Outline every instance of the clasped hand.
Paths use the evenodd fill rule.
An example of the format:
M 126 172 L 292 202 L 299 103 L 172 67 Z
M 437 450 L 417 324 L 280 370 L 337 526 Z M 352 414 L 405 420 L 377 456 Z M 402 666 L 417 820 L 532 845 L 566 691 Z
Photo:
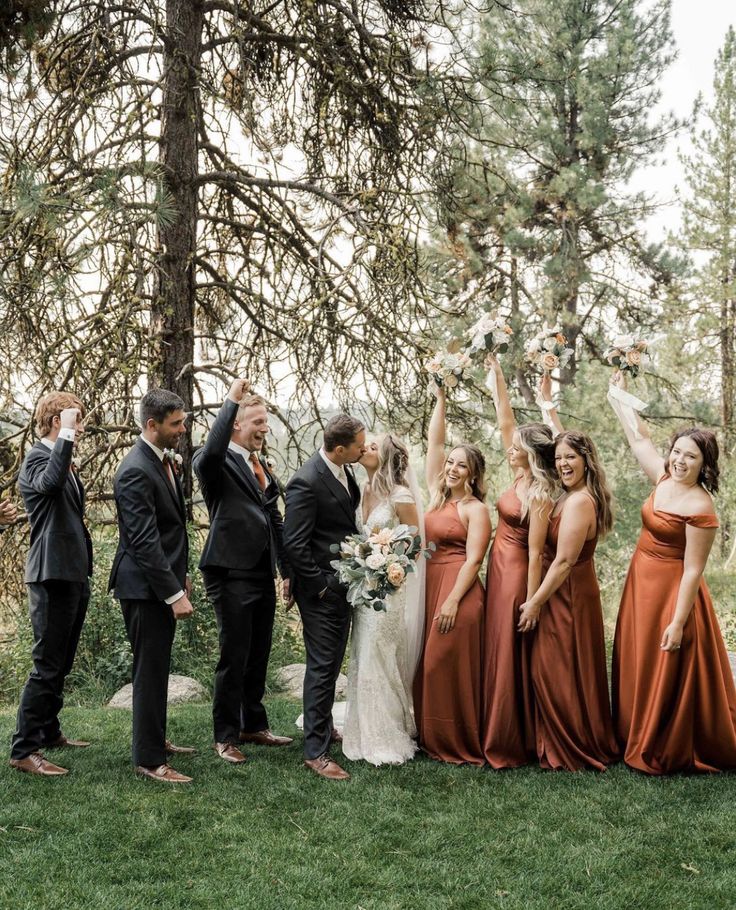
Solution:
M 519 631 L 525 632 L 533 630 L 538 623 L 541 606 L 536 604 L 532 601 L 528 601 L 520 605 L 520 619 L 517 627 Z

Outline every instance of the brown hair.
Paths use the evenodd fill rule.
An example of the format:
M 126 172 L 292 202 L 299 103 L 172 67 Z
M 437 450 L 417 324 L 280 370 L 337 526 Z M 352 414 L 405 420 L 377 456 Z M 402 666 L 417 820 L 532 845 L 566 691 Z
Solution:
M 61 391 L 51 391 L 42 397 L 37 404 L 34 415 L 36 432 L 41 439 L 51 433 L 53 417 L 60 416 L 62 410 L 69 408 L 78 408 L 84 417 L 84 408 L 79 398 L 72 393 Z
M 522 507 L 521 514 L 522 519 L 526 518 L 531 501 L 536 501 L 540 510 L 545 506 L 552 503 L 558 492 L 559 480 L 555 467 L 555 441 L 551 428 L 541 423 L 528 423 L 517 428 L 520 446 L 527 455 L 531 477 L 526 493 L 521 498 Z
M 587 488 L 595 503 L 597 522 L 597 532 L 600 537 L 604 537 L 612 528 L 613 524 L 612 498 L 607 482 L 605 472 L 599 458 L 595 444 L 588 435 L 580 431 L 570 430 L 557 435 L 555 442 L 555 449 L 562 443 L 569 445 L 575 452 L 581 456 L 585 464 L 585 481 Z
M 697 482 L 704 487 L 706 491 L 713 494 L 717 493 L 719 486 L 719 448 L 716 436 L 712 431 L 696 427 L 685 427 L 675 432 L 671 439 L 668 453 L 665 462 L 665 475 L 670 476 L 669 462 L 671 454 L 677 440 L 683 437 L 691 438 L 698 447 L 703 457 L 703 463 Z
M 480 449 L 475 444 L 463 443 L 452 448 L 451 452 L 459 449 L 463 451 L 468 465 L 469 478 L 465 483 L 466 494 L 484 502 L 487 491 L 485 481 L 485 472 L 486 468 L 485 459 Z M 448 500 L 450 496 L 450 491 L 446 483 L 444 466 L 438 477 L 435 491 L 431 499 L 429 507 L 430 511 L 441 508 Z
M 364 425 L 357 419 L 345 413 L 333 416 L 326 424 L 324 430 L 324 448 L 326 452 L 332 452 L 339 446 L 348 446 L 353 443 L 358 434 L 364 429 Z

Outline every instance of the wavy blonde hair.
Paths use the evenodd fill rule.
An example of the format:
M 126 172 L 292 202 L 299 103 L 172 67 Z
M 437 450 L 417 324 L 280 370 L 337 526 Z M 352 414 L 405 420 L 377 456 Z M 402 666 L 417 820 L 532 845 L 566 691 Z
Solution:
M 370 484 L 372 492 L 378 499 L 389 499 L 396 486 L 406 486 L 406 475 L 409 464 L 409 452 L 404 442 L 387 432 L 380 439 L 378 446 L 378 465 Z
M 466 459 L 470 475 L 465 484 L 466 495 L 473 497 L 484 503 L 487 491 L 485 480 L 485 473 L 486 467 L 484 455 L 477 446 L 467 443 L 463 443 L 454 447 L 449 451 L 463 450 Z M 428 511 L 436 510 L 442 508 L 449 499 L 450 493 L 445 477 L 445 471 L 444 466 L 437 478 L 434 492 L 431 497 Z
M 557 436 L 555 442 L 555 450 L 560 443 L 565 443 L 581 456 L 585 464 L 585 481 L 587 489 L 595 502 L 597 521 L 597 532 L 600 537 L 604 537 L 613 527 L 613 518 L 612 497 L 607 482 L 605 471 L 599 459 L 597 449 L 591 438 L 583 432 L 571 430 L 562 433 Z
M 559 490 L 559 481 L 555 467 L 555 440 L 552 430 L 543 423 L 530 423 L 518 427 L 517 431 L 520 447 L 527 455 L 532 479 L 520 500 L 522 505 L 521 514 L 522 519 L 527 517 L 531 501 L 537 501 L 540 511 L 554 502 Z

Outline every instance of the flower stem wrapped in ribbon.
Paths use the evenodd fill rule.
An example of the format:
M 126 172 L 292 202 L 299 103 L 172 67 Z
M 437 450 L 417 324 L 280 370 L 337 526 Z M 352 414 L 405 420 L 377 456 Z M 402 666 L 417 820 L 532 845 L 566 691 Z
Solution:
M 401 524 L 394 528 L 370 529 L 347 537 L 342 543 L 332 545 L 331 550 L 339 554 L 339 558 L 331 561 L 331 566 L 335 569 L 338 580 L 347 587 L 347 601 L 355 607 L 367 607 L 384 612 L 387 608 L 387 598 L 398 591 L 405 582 L 407 575 L 416 571 L 416 558 L 429 558 L 436 545 L 431 543 L 423 549 L 417 527 Z
M 550 372 L 555 369 L 565 367 L 573 354 L 573 349 L 567 346 L 567 339 L 558 324 L 551 328 L 546 322 L 542 329 L 531 338 L 525 346 L 525 358 L 529 363 L 545 372 Z

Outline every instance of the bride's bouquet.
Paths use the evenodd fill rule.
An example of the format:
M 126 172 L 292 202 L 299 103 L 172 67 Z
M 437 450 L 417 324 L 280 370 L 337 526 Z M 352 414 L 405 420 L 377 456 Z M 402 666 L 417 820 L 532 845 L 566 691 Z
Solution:
M 513 333 L 512 329 L 502 317 L 486 312 L 468 331 L 467 336 L 470 342 L 466 350 L 470 355 L 481 352 L 496 354 L 508 351 L 510 337 Z
M 531 338 L 525 346 L 525 357 L 527 361 L 544 372 L 550 372 L 555 369 L 565 367 L 573 353 L 573 349 L 567 346 L 567 339 L 558 324 L 552 327 L 545 323 L 542 329 Z
M 332 545 L 331 550 L 339 554 L 339 558 L 331 561 L 339 581 L 348 587 L 347 600 L 355 607 L 369 607 L 377 611 L 387 610 L 386 599 L 401 588 L 408 575 L 416 571 L 415 558 L 420 555 L 428 559 L 435 545 L 422 548 L 417 527 L 401 524 L 394 528 L 369 529 L 347 537 L 342 543 Z
M 606 360 L 622 372 L 627 372 L 635 379 L 641 369 L 651 361 L 648 353 L 649 343 L 630 334 L 621 334 L 613 339 L 611 347 L 604 354 Z

